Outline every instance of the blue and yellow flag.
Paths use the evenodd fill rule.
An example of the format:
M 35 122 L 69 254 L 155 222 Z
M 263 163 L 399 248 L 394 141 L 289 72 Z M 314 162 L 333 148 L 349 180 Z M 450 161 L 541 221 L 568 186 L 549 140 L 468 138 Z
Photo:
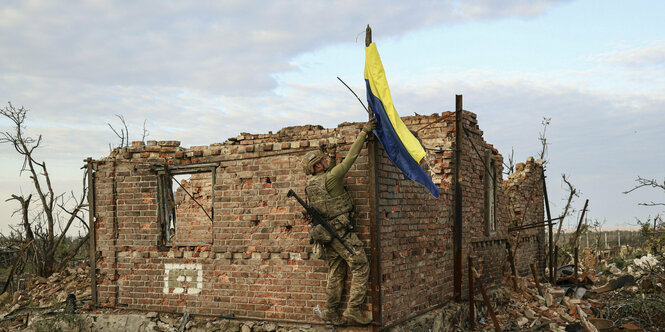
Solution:
M 440 193 L 439 189 L 419 164 L 426 153 L 421 145 L 402 121 L 394 107 L 383 67 L 375 44 L 371 43 L 366 49 L 366 62 L 364 76 L 366 84 L 368 103 L 377 121 L 376 135 L 383 146 L 393 164 L 399 168 L 408 179 L 416 181 L 426 187 L 434 197 L 439 197 Z

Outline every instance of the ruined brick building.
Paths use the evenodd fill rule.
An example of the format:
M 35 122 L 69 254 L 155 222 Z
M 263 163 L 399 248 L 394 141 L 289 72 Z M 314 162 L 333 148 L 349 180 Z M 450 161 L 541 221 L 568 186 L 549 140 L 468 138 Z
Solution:
M 361 128 L 362 123 L 343 123 L 331 129 L 311 125 L 285 128 L 274 134 L 242 134 L 223 143 L 185 148 L 175 141 L 135 142 L 100 160 L 89 160 L 92 189 L 94 267 L 93 298 L 101 306 L 267 320 L 318 323 L 312 308 L 325 303 L 326 263 L 311 256 L 307 221 L 303 219 L 301 206 L 286 194 L 291 188 L 304 197 L 305 176 L 300 165 L 301 155 L 331 140 L 338 143 L 338 158 L 342 159 Z M 437 200 L 423 186 L 408 180 L 391 164 L 377 140 L 371 139 L 348 174 L 345 182 L 355 204 L 356 229 L 371 262 L 371 289 L 366 302 L 376 328 L 390 326 L 448 303 L 452 297 L 463 298 L 466 293 L 467 257 L 472 256 L 486 286 L 496 285 L 510 273 L 505 246 L 510 236 L 509 227 L 543 221 L 541 165 L 531 159 L 507 179 L 503 179 L 503 156 L 484 140 L 475 114 L 461 110 L 461 101 L 457 112 L 404 117 L 403 122 L 416 133 L 428 153 L 424 166 L 442 192 Z M 542 227 L 520 233 L 515 263 L 520 274 L 527 274 L 531 262 L 543 270 L 545 239 Z

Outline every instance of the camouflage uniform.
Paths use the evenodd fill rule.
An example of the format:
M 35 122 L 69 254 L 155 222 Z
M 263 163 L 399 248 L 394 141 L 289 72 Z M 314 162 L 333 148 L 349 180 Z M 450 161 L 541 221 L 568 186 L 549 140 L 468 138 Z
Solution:
M 329 158 L 329 169 L 324 173 L 318 174 L 309 178 L 306 185 L 306 193 L 311 205 L 320 211 L 326 218 L 337 233 L 354 252 L 353 255 L 336 239 L 323 244 L 323 256 L 329 266 L 326 293 L 326 301 L 325 312 L 322 318 L 335 322 L 334 318 L 339 319 L 339 310 L 344 283 L 349 267 L 352 275 L 348 304 L 344 315 L 351 323 L 368 324 L 371 320 L 363 316 L 361 308 L 365 300 L 368 287 L 369 269 L 368 260 L 363 248 L 363 244 L 353 230 L 352 213 L 353 207 L 349 193 L 343 185 L 343 177 L 356 159 L 369 131 L 374 128 L 365 126 L 370 130 L 363 129 L 350 149 L 348 155 L 341 164 L 335 165 L 334 155 Z M 311 156 L 308 161 L 312 161 Z
M 351 217 L 350 213 L 352 208 L 350 197 L 348 193 L 333 199 L 325 190 L 325 173 L 312 177 L 307 184 L 307 192 L 311 205 L 321 211 L 342 239 L 356 253 L 352 255 L 339 241 L 334 240 L 324 245 L 324 257 L 329 267 L 328 276 L 326 309 L 339 309 L 341 296 L 347 272 L 347 265 L 351 270 L 352 279 L 348 307 L 359 308 L 364 302 L 368 286 L 369 268 L 368 261 L 360 240 L 352 229 Z

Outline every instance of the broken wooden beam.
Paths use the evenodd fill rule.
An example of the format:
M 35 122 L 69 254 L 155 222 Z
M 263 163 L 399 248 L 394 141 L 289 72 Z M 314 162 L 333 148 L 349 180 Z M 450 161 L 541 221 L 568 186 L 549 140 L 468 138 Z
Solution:
M 580 218 L 579 222 L 578 223 L 577 228 L 575 233 L 574 242 L 571 246 L 575 247 L 577 246 L 577 242 L 581 228 L 582 223 L 584 219 L 585 214 L 588 206 L 589 201 L 590 200 L 586 199 Z
M 537 289 L 540 296 L 544 296 L 542 288 L 540 284 L 535 266 L 535 264 L 531 263 L 530 266 Z
M 546 221 L 543 222 L 533 223 L 520 226 L 509 227 L 508 230 L 510 232 L 529 229 L 534 228 L 545 226 L 554 225 L 557 223 L 551 223 L 551 224 Z M 559 219 L 561 218 L 556 218 Z
M 493 322 L 494 328 L 496 332 L 501 332 L 502 330 L 501 328 L 498 320 L 488 297 L 482 282 L 479 277 L 479 274 L 475 268 L 472 268 L 473 273 L 476 279 L 477 279 L 478 287 L 480 288 L 483 299 L 487 307 Z
M 15 260 L 10 271 L 2 291 L 0 294 L 6 292 L 15 272 L 19 262 L 21 259 L 26 249 L 32 244 L 34 240 L 29 240 L 29 241 L 23 244 L 18 255 Z
M 558 262 L 558 256 L 559 248 L 556 244 L 555 246 L 554 253 L 553 269 L 554 283 L 551 285 L 555 285 L 556 283 L 557 274 Z
M 508 257 L 511 269 L 511 278 L 513 286 L 514 291 L 518 291 L 517 278 L 517 274 L 515 265 L 515 261 L 512 249 L 510 244 L 507 240 L 506 245 L 508 252 Z

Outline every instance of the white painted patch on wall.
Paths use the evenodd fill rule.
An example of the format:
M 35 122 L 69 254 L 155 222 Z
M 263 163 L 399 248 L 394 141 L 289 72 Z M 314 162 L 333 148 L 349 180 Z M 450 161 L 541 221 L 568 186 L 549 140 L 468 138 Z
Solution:
M 200 293 L 203 287 L 203 277 L 202 264 L 164 264 L 165 275 L 164 276 L 164 283 L 163 294 L 185 294 L 196 295 Z

